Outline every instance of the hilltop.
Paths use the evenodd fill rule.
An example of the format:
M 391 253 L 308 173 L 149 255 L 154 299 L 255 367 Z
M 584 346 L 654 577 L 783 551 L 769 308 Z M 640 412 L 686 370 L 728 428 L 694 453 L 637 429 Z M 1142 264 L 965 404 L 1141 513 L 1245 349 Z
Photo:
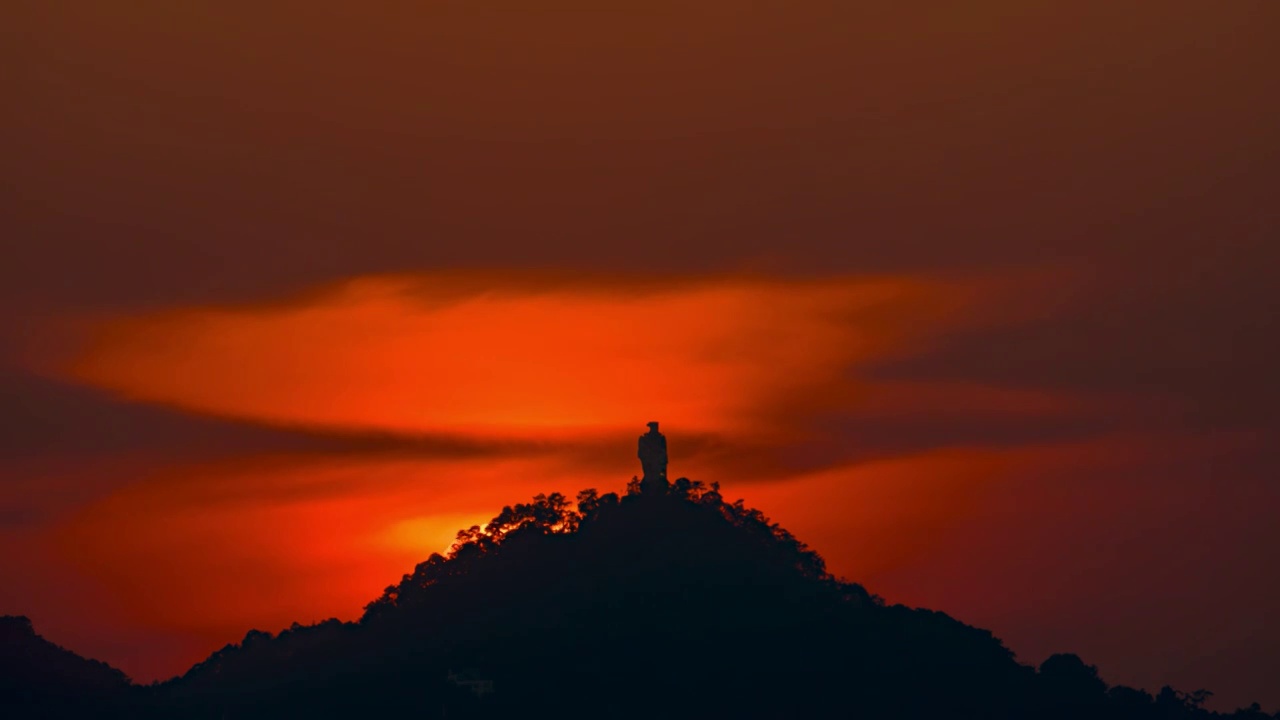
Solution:
M 170 682 L 117 694 L 132 717 L 196 718 L 363 717 L 392 713 L 423 717 L 541 717 L 1178 718 L 1216 717 L 1200 708 L 1205 693 L 1182 694 L 1166 688 L 1157 696 L 1124 687 L 1108 687 L 1091 667 L 1073 655 L 1054 655 L 1038 669 L 1023 664 L 992 634 L 935 611 L 888 605 L 859 585 L 831 577 L 819 555 L 756 510 L 725 501 L 716 487 L 681 479 L 672 484 L 631 485 L 625 495 L 585 490 L 573 501 L 557 493 L 505 508 L 488 525 L 463 530 L 448 555 L 433 554 L 367 606 L 360 621 L 296 625 L 276 635 L 254 630 Z M 1241 711 L 1232 718 L 1268 718 L 1258 711 Z M 478 681 L 467 687 L 449 679 Z
M 92 717 L 94 713 L 115 708 L 130 688 L 129 678 L 122 672 L 102 662 L 86 659 L 47 640 L 36 633 L 30 620 L 24 616 L 0 616 L 0 709 L 5 717 L 49 716 L 56 717 Z

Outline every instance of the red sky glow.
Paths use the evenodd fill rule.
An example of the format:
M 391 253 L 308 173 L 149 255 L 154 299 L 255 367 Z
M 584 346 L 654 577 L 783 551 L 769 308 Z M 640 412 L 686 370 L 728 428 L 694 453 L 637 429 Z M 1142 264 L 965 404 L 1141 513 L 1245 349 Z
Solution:
M 640 471 L 635 444 L 647 421 L 659 420 L 671 446 L 671 474 L 720 484 L 815 547 L 833 571 L 894 602 L 931 607 L 994 632 L 1027 663 L 1075 651 L 1112 683 L 1214 690 L 1214 707 L 1280 706 L 1277 550 L 1280 546 L 1280 389 L 1275 370 L 1280 249 L 1280 3 L 1264 0 L 1225 3 L 977 0 L 963 5 L 811 0 L 614 3 L 458 2 L 258 2 L 252 11 L 209 0 L 174 3 L 0 3 L 0 229 L 0 613 L 29 615 L 43 636 L 146 681 L 174 676 L 247 631 L 359 615 L 364 605 L 463 529 L 540 492 L 619 491 Z

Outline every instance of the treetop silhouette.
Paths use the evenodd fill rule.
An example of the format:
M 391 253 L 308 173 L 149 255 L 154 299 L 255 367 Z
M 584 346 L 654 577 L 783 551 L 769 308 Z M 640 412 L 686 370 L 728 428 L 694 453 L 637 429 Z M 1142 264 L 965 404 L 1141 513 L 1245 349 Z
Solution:
M 638 453 L 650 484 L 634 480 L 623 494 L 584 489 L 572 500 L 557 492 L 503 508 L 488 523 L 461 530 L 447 553 L 434 553 L 367 605 L 359 621 L 294 625 L 276 635 L 255 630 L 169 682 L 145 687 L 120 685 L 102 705 L 104 717 L 187 718 L 368 717 L 390 713 L 420 717 L 501 717 L 636 718 L 640 717 L 1130 719 L 1268 719 L 1257 706 L 1226 716 L 1203 709 L 1208 692 L 1147 692 L 1108 684 L 1076 655 L 1055 655 L 1036 668 L 1020 663 L 997 637 L 938 612 L 888 604 L 861 585 L 831 576 L 819 555 L 758 510 L 724 499 L 720 485 L 681 478 L 667 483 L 665 446 L 654 422 Z M 37 707 L 15 703 L 12 687 L 0 707 Z M 41 717 L 83 717 L 54 711 Z

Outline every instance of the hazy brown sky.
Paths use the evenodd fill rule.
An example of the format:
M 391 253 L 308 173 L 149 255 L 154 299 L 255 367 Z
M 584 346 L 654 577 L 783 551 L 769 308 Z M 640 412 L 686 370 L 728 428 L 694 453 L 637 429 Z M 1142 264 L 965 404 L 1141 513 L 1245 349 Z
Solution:
M 1280 585 L 1270 560 L 1280 549 L 1280 382 L 1274 377 L 1280 218 L 1280 6 L 1273 2 L 821 2 L 257 2 L 252 9 L 211 2 L 56 3 L 16 1 L 0 9 L 0 392 L 0 612 L 28 614 L 47 637 L 146 679 L 174 674 L 253 626 L 269 630 L 335 615 L 347 618 L 460 528 L 541 490 L 618 489 L 635 472 L 634 437 L 655 417 L 670 435 L 673 473 L 718 482 L 794 530 L 843 574 L 892 600 L 935 607 L 996 632 L 1028 663 L 1055 651 L 1079 652 L 1112 682 L 1214 689 L 1224 704 L 1280 703 L 1271 668 L 1280 666 Z

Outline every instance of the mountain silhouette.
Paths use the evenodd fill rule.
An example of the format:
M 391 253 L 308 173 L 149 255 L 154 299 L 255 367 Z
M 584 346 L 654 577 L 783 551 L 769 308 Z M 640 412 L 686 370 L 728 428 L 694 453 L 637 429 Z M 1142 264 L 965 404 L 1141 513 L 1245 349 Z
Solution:
M 1272 718 L 1255 707 L 1226 716 L 1202 709 L 1208 692 L 1180 693 L 1166 687 L 1157 695 L 1102 682 L 1095 668 L 1073 655 L 1053 655 L 1037 669 L 1020 663 L 996 636 L 934 611 L 888 605 L 859 585 L 831 577 L 819 556 L 760 512 L 722 499 L 718 486 L 664 479 L 644 485 L 634 479 L 625 495 L 584 490 L 574 502 L 556 493 L 506 508 L 486 526 L 463 530 L 447 556 L 434 554 L 368 605 L 360 621 L 295 625 L 277 635 L 254 630 L 171 681 L 144 687 L 129 686 L 123 674 L 45 643 L 22 620 L 5 618 L 2 717 L 254 718 L 512 718 L 1022 718 L 1075 719 Z
M 36 634 L 29 619 L 24 616 L 0 616 L 0 717 L 91 717 L 97 713 L 122 709 L 130 688 L 130 681 L 124 673 L 101 662 L 87 659 L 48 641 Z

